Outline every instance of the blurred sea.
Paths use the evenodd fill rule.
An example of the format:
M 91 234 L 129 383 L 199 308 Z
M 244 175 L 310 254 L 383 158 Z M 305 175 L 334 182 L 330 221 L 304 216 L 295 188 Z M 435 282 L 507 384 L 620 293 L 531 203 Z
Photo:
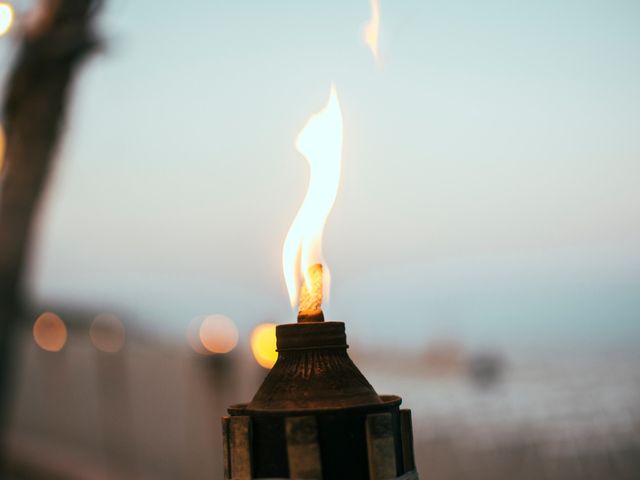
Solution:
M 413 411 L 416 457 L 420 475 L 430 480 L 519 478 L 524 479 L 638 479 L 640 468 L 640 351 L 550 351 L 534 353 L 467 352 L 455 344 L 426 348 L 422 353 L 351 348 L 352 357 L 378 392 L 402 395 L 403 405 Z M 28 330 L 24 334 L 10 441 L 16 471 L 29 472 L 27 478 L 209 479 L 221 477 L 221 453 L 219 420 L 228 405 L 249 400 L 267 372 L 256 364 L 246 344 L 224 356 L 197 355 L 185 342 L 128 336 L 125 348 L 116 355 L 96 351 L 82 327 L 73 327 L 62 352 L 43 352 L 35 344 Z

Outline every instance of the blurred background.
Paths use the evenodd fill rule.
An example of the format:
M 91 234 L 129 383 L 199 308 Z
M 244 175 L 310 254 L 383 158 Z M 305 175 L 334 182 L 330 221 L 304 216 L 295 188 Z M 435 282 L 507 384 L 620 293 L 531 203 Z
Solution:
M 334 80 L 344 116 L 343 170 L 339 193 L 324 234 L 324 252 L 333 277 L 327 318 L 346 322 L 351 355 L 379 393 L 397 393 L 412 410 L 418 471 L 428 479 L 636 479 L 640 474 L 640 50 L 640 3 L 630 0 L 505 1 L 380 1 L 380 60 L 376 60 L 361 37 L 373 5 L 367 1 L 279 2 L 106 0 L 95 21 L 103 45 L 78 70 L 68 100 L 68 114 L 31 231 L 24 281 L 27 304 L 16 331 L 7 417 L 7 460 L 16 478 L 129 479 L 222 479 L 220 418 L 229 404 L 249 401 L 272 361 L 272 327 L 259 325 L 294 321 L 281 269 L 281 245 L 308 186 L 308 167 L 293 144 L 307 117 L 323 105 Z M 17 57 L 22 36 L 21 21 L 34 9 L 35 1 L 12 1 L 12 16 L 0 38 L 0 68 L 7 79 Z

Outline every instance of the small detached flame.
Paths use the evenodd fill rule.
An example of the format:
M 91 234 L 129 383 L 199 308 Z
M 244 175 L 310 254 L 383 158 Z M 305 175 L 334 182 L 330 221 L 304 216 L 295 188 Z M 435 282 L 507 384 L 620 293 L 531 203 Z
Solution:
M 372 52 L 377 64 L 380 64 L 379 45 L 380 15 L 380 0 L 370 0 L 371 8 L 371 19 L 363 26 L 363 40 Z
M 323 321 L 322 309 L 323 295 L 327 298 L 329 290 L 329 273 L 322 256 L 322 239 L 325 223 L 335 201 L 340 180 L 343 130 L 343 122 L 340 107 L 334 85 L 332 85 L 328 102 L 322 110 L 311 116 L 298 136 L 296 143 L 297 150 L 308 160 L 310 168 L 310 180 L 306 195 L 285 239 L 283 250 L 283 270 L 292 307 L 299 303 L 298 321 Z

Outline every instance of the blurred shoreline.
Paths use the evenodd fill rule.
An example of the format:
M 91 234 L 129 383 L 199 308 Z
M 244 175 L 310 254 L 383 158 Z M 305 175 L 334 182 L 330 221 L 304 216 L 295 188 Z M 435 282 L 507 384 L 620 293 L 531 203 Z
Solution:
M 521 478 L 584 478 L 585 471 L 594 467 L 601 475 L 588 478 L 633 478 L 630 474 L 640 472 L 640 376 L 638 351 L 564 353 L 560 352 L 505 354 L 498 351 L 472 352 L 450 340 L 432 345 L 421 353 L 359 348 L 357 344 L 349 350 L 354 360 L 379 393 L 398 393 L 413 411 L 417 462 L 422 474 L 438 479 L 465 478 L 479 467 L 477 478 L 503 478 L 509 471 Z M 124 479 L 217 478 L 221 468 L 219 418 L 230 404 L 248 401 L 267 372 L 256 364 L 244 341 L 228 355 L 204 355 L 193 352 L 184 338 L 170 342 L 129 335 L 123 350 L 113 354 L 96 351 L 84 328 L 72 327 L 62 352 L 45 352 L 36 345 L 29 331 L 23 331 L 21 360 L 10 439 L 14 464 L 46 472 L 40 476 L 32 472 L 27 478 L 50 478 L 52 470 L 62 472 L 60 478 L 120 478 Z

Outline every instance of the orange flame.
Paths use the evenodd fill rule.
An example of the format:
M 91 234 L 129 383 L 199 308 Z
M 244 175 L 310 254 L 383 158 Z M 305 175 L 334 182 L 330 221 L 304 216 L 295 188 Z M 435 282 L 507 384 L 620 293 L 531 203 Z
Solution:
M 363 37 L 364 41 L 372 52 L 377 63 L 380 63 L 379 46 L 380 13 L 380 0 L 370 0 L 371 8 L 371 19 L 364 25 L 363 32 Z
M 325 223 L 336 198 L 340 178 L 343 129 L 342 115 L 334 84 L 332 86 L 328 102 L 322 110 L 311 116 L 298 136 L 296 143 L 297 150 L 308 160 L 310 168 L 310 179 L 308 189 L 302 205 L 289 230 L 283 248 L 283 270 L 292 308 L 297 304 L 303 277 L 307 288 L 311 290 L 313 282 L 309 272 L 311 266 L 318 264 L 323 265 L 322 288 L 326 297 L 329 291 L 329 273 L 322 256 L 322 237 Z

